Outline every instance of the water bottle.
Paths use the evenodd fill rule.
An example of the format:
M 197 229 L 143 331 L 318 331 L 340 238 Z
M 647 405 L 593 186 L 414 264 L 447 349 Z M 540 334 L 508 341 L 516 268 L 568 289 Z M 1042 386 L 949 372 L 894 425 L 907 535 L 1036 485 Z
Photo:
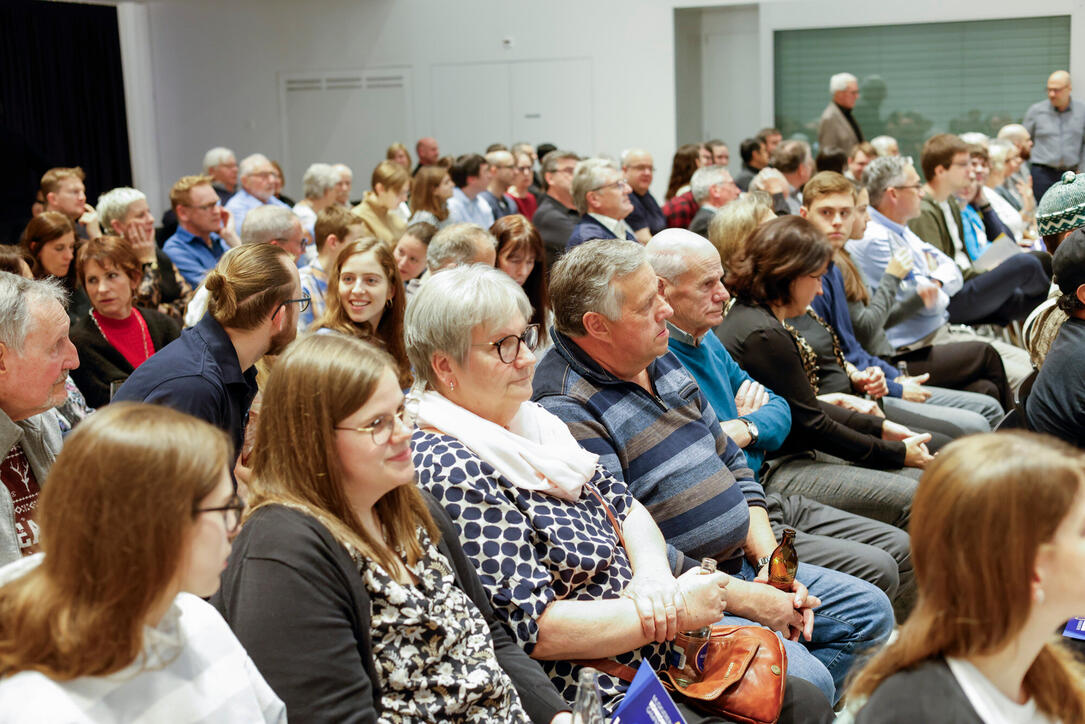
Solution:
M 675 681 L 682 686 L 687 686 L 700 680 L 703 674 L 703 668 L 707 651 L 707 647 L 711 634 L 711 626 L 707 625 L 695 630 L 680 632 L 672 642 L 669 663 L 678 673 L 674 677 Z M 717 561 L 713 558 L 707 557 L 702 559 L 700 573 L 709 574 L 716 572 Z
M 573 724 L 606 724 L 607 720 L 604 715 L 598 685 L 598 671 L 590 667 L 585 667 L 580 669 L 578 680 L 578 686 L 572 712 L 572 718 Z

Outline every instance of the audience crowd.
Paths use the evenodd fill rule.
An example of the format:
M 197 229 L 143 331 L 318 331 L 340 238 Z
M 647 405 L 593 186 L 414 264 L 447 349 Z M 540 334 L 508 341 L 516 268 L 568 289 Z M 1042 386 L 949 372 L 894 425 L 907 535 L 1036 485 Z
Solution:
M 901 721 L 1085 721 L 1085 672 L 1060 630 L 1085 603 L 1085 175 L 1085 103 L 1072 98 L 1070 74 L 1052 73 L 1046 96 L 996 136 L 933 134 L 917 159 L 901 157 L 892 137 L 866 138 L 854 114 L 859 82 L 847 72 L 832 77 L 815 144 L 766 128 L 736 144 L 740 173 L 730 176 L 731 146 L 717 138 L 675 150 L 662 200 L 653 196 L 654 156 L 632 147 L 616 158 L 518 142 L 442 157 L 436 138 L 392 144 L 357 195 L 352 169 L 329 158 L 305 169 L 300 202 L 284 197 L 282 167 L 265 155 L 214 148 L 169 190 L 170 207 L 158 229 L 141 190 L 117 187 L 87 205 L 83 168 L 50 168 L 19 246 L 0 250 L 0 720 L 17 721 L 437 721 L 568 722 L 583 668 L 599 668 L 598 693 L 608 716 L 624 701 L 629 667 L 664 672 L 677 634 L 713 623 L 765 626 L 782 637 L 788 665 L 780 722 Z M 770 555 L 789 528 L 801 563 L 788 591 L 767 585 Z M 686 722 L 721 721 L 679 701 Z

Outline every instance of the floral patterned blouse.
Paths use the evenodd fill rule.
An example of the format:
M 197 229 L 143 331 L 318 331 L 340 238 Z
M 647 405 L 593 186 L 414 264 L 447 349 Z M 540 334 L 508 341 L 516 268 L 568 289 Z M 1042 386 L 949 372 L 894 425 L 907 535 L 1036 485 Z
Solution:
M 455 438 L 435 430 L 415 430 L 411 443 L 419 484 L 437 498 L 455 524 L 466 556 L 472 561 L 493 605 L 495 616 L 505 624 L 520 645 L 530 654 L 538 640 L 538 618 L 553 600 L 590 600 L 618 598 L 632 579 L 632 567 L 600 500 L 585 489 L 578 501 L 570 502 L 541 493 L 516 487 Z M 625 484 L 598 466 L 588 485 L 595 488 L 618 521 L 624 521 L 634 502 Z M 574 702 L 580 666 L 567 661 L 539 661 L 566 701 Z M 657 673 L 663 669 L 666 652 L 663 644 L 653 643 L 612 658 L 635 669 L 645 659 Z M 625 694 L 627 683 L 602 673 L 598 680 L 605 710 L 612 713 Z
M 513 684 L 496 659 L 489 627 L 480 612 L 455 582 L 451 567 L 423 530 L 419 531 L 425 554 L 413 567 L 407 566 L 419 582 L 415 585 L 397 583 L 377 562 L 352 552 L 371 598 L 371 635 L 373 655 L 382 691 L 380 723 L 429 722 L 530 722 Z

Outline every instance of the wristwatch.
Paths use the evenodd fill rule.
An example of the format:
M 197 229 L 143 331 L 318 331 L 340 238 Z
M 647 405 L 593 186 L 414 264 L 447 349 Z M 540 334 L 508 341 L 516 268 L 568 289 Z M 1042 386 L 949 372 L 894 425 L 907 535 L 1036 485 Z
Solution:
M 751 439 L 751 444 L 756 444 L 759 437 L 759 431 L 755 423 L 745 418 L 739 418 L 739 420 L 745 424 Z
M 756 565 L 756 570 L 759 571 L 764 567 L 770 563 L 771 556 L 764 556 L 759 558 Z

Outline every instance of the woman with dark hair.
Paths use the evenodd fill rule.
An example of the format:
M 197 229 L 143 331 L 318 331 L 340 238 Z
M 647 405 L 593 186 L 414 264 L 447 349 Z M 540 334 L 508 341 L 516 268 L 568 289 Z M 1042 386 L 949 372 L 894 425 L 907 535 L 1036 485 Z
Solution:
M 405 389 L 410 386 L 412 379 L 404 345 L 403 322 L 406 303 L 401 278 L 392 253 L 384 243 L 371 236 L 347 244 L 341 249 L 331 270 L 325 312 L 313 325 L 313 331 L 328 330 L 371 341 L 379 345 L 389 353 L 396 362 L 401 388 Z
M 1051 633 L 1071 618 L 1085 613 L 1085 466 L 1081 452 L 1055 439 L 1020 431 L 968 437 L 949 445 L 925 471 L 915 497 L 912 536 L 912 556 L 918 588 L 918 603 L 894 642 L 877 654 L 856 676 L 847 694 L 858 724 L 1020 722 L 1085 722 L 1085 669 Z
M 536 229 L 526 217 L 516 214 L 500 218 L 489 230 L 498 241 L 496 267 L 505 272 L 524 289 L 533 311 L 529 324 L 539 324 L 544 333 L 550 324 L 549 301 L 545 253 L 541 237 Z
M 33 274 L 27 261 L 25 254 L 17 247 L 6 245 L 0 245 L 0 270 L 30 279 L 34 278 Z
M 293 344 L 277 361 L 263 394 L 266 408 L 256 431 L 250 505 L 215 603 L 297 722 L 449 721 L 478 722 L 568 721 L 567 707 L 540 669 L 516 646 L 493 616 L 479 581 L 459 545 L 455 530 L 442 509 L 416 488 L 409 441 L 414 420 L 405 407 L 394 360 L 373 345 L 342 335 L 312 335 Z
M 412 179 L 410 198 L 410 225 L 425 222 L 441 228 L 449 223 L 449 211 L 446 204 L 453 194 L 454 186 L 447 167 L 441 165 L 421 167 Z
M 76 249 L 76 230 L 69 218 L 60 212 L 45 211 L 32 219 L 23 232 L 20 243 L 35 279 L 54 277 L 63 284 L 69 296 L 68 315 L 73 324 L 89 310 L 89 301 L 77 284 L 73 261 Z
M 437 227 L 432 224 L 424 222 L 418 222 L 410 225 L 395 246 L 393 253 L 402 281 L 410 287 L 408 283 L 422 275 L 427 267 L 427 251 L 430 242 L 437 231 Z
M 166 407 L 124 402 L 98 412 L 82 423 L 67 439 L 42 488 L 36 517 L 44 553 L 19 560 L 0 570 L 0 705 L 5 721 L 248 722 L 286 722 L 286 711 L 219 614 L 201 599 L 216 592 L 243 505 L 234 492 L 228 469 L 232 455 L 227 437 L 211 425 Z
M 70 336 L 79 353 L 81 365 L 71 371 L 72 378 L 92 407 L 102 407 L 110 402 L 111 384 L 122 382 L 147 359 L 179 336 L 180 329 L 176 321 L 155 309 L 134 306 L 134 296 L 143 274 L 142 266 L 128 242 L 121 237 L 104 235 L 83 243 L 77 258 L 77 279 L 89 298 L 92 308 L 89 313 L 72 326 Z
M 686 144 L 678 148 L 674 155 L 663 210 L 669 228 L 688 228 L 690 222 L 700 206 L 694 199 L 689 184 L 700 163 L 700 146 L 696 144 Z

